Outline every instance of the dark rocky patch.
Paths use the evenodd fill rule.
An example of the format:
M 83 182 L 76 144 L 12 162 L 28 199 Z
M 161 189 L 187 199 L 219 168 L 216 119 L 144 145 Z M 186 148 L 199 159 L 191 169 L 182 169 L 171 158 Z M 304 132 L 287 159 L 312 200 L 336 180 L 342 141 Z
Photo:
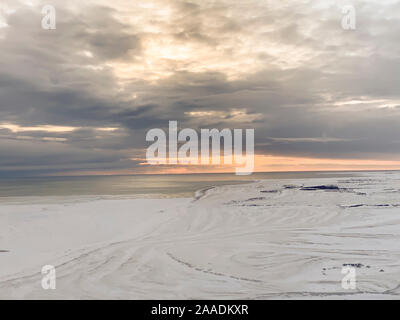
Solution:
M 364 265 L 360 263 L 345 263 L 341 265 L 344 267 L 348 266 L 351 267 L 358 268 L 358 269 L 362 268 L 366 267 L 365 268 L 369 269 L 372 267 L 369 265 Z M 339 270 L 342 268 L 338 266 L 334 266 L 332 267 L 326 267 L 322 268 L 321 273 L 325 275 L 326 273 L 327 272 L 331 270 Z M 383 272 L 382 270 L 381 272 Z
M 353 264 L 349 263 L 347 264 L 343 264 L 343 266 L 349 266 L 357 268 L 360 268 L 364 266 L 363 264 L 359 263 Z
M 317 186 L 303 187 L 299 190 L 308 191 L 316 191 L 320 190 L 327 191 L 325 190 L 331 191 L 335 191 L 344 190 L 335 185 L 321 185 Z
M 253 198 L 250 198 L 244 201 L 248 202 L 261 200 L 265 200 L 267 198 L 263 197 L 257 197 Z
M 284 187 L 283 185 L 284 189 L 294 189 L 299 188 L 297 186 L 293 185 L 284 185 Z
M 263 193 L 277 193 L 280 191 L 278 190 L 263 190 L 259 192 Z
M 394 208 L 400 207 L 400 204 L 378 204 L 374 205 L 364 204 L 355 204 L 353 205 L 343 205 L 340 207 L 345 208 L 351 208 L 368 207 L 376 207 L 374 208 L 381 207 L 386 207 L 384 208 L 391 207 L 396 207 Z
M 0 250 L 0 253 L 5 253 L 9 252 L 9 250 Z

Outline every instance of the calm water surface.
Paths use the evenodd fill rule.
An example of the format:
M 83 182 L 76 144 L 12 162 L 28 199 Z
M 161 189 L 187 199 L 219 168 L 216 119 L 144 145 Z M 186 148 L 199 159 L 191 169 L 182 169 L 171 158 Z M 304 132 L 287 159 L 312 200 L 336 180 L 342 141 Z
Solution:
M 119 176 L 92 176 L 58 177 L 44 177 L 4 179 L 0 179 L 0 197 L 50 196 L 101 195 L 161 195 L 169 197 L 191 197 L 197 190 L 210 187 L 231 184 L 247 183 L 252 181 L 264 179 L 294 179 L 354 176 L 357 173 L 341 172 L 279 172 L 277 173 L 255 173 L 249 176 L 238 176 L 231 173 L 221 174 L 196 174 L 174 175 L 141 175 Z

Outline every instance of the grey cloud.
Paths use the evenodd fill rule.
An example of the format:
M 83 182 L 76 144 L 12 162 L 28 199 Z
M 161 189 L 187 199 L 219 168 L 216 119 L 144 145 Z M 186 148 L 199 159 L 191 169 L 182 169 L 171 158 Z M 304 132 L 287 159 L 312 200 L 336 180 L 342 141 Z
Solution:
M 151 128 L 168 126 L 168 120 L 178 120 L 180 127 L 255 127 L 257 152 L 267 154 L 335 158 L 397 158 L 399 150 L 399 108 L 389 106 L 400 102 L 400 73 L 398 36 L 400 5 L 387 2 L 357 2 L 358 28 L 354 31 L 344 31 L 340 26 L 341 8 L 333 2 L 327 7 L 313 5 L 311 1 L 294 1 L 292 6 L 256 2 L 246 6 L 239 2 L 195 2 L 177 1 L 165 2 L 173 9 L 170 18 L 154 16 L 147 18 L 162 31 L 141 30 L 140 20 L 131 24 L 120 17 L 123 8 L 118 3 L 82 5 L 80 10 L 72 10 L 80 7 L 76 1 L 69 6 L 60 1 L 57 5 L 57 29 L 54 33 L 40 29 L 41 14 L 37 7 L 22 6 L 7 17 L 8 28 L 1 30 L 0 73 L 0 121 L 26 126 L 51 125 L 80 127 L 77 131 L 64 133 L 34 132 L 15 133 L 0 129 L 0 149 L 8 154 L 0 159 L 0 174 L 19 171 L 30 172 L 134 168 L 136 162 L 125 159 L 142 156 L 139 150 L 146 146 L 145 131 Z M 223 57 L 209 69 L 207 54 L 200 70 L 191 67 L 200 61 L 180 62 L 170 57 L 161 57 L 156 62 L 164 65 L 169 75 L 156 80 L 148 80 L 145 73 L 135 73 L 135 69 L 123 79 L 117 75 L 127 65 L 146 64 L 146 42 L 153 37 L 175 41 L 183 48 L 189 44 L 206 48 L 211 56 L 217 53 Z M 189 116 L 188 112 L 221 111 L 221 118 Z M 338 102 L 351 100 L 379 101 L 366 106 L 353 104 L 338 106 Z M 233 122 L 231 110 L 245 110 L 243 120 Z M 95 131 L 100 127 L 114 127 L 119 129 L 111 133 Z M 238 67 L 218 68 L 242 58 Z M 274 54 L 273 46 L 286 48 L 281 54 Z M 60 138 L 65 142 L 46 141 L 42 138 Z M 120 70 L 113 69 L 113 63 L 121 63 Z M 36 149 L 31 144 L 26 137 L 35 141 Z M 86 56 L 83 51 L 90 51 L 93 57 Z M 250 73 L 244 70 L 254 67 Z

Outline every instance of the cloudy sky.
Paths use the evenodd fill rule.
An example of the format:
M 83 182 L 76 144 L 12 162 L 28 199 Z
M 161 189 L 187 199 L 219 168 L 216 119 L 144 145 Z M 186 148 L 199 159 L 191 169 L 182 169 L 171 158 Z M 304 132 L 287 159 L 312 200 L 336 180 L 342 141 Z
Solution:
M 128 173 L 141 172 L 188 172 L 207 169 L 194 167 L 157 167 L 143 165 L 146 146 L 145 135 L 150 128 L 166 128 L 169 120 L 177 120 L 180 128 L 255 128 L 256 166 L 257 171 L 339 169 L 400 169 L 400 1 L 388 0 L 337 1 L 275 0 L 190 0 L 112 0 L 53 0 L 44 2 L 33 0 L 0 0 L 0 176 L 48 174 Z M 56 30 L 45 30 L 41 28 L 42 8 L 47 3 L 56 8 Z M 344 30 L 341 25 L 343 5 L 352 4 L 356 10 L 356 30 Z

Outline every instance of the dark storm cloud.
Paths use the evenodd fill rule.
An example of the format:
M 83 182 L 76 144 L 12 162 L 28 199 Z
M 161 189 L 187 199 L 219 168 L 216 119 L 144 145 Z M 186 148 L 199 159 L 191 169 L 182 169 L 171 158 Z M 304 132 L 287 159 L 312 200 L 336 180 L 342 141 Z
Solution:
M 399 150 L 400 90 L 400 48 L 398 44 L 400 4 L 388 1 L 354 1 L 357 14 L 357 30 L 346 31 L 341 28 L 341 5 L 348 4 L 340 1 L 294 1 L 289 6 L 280 2 L 184 1 L 151 1 L 144 3 L 89 1 L 84 4 L 77 1 L 53 1 L 57 11 L 57 29 L 49 32 L 40 28 L 42 2 L 30 6 L 22 2 L 6 0 L 0 15 L 0 126 L 0 172 L 48 173 L 69 170 L 119 170 L 133 168 L 138 164 L 130 158 L 140 158 L 146 145 L 145 134 L 149 128 L 166 128 L 169 120 L 178 120 L 180 127 L 256 128 L 256 152 L 263 154 L 332 158 L 397 158 Z M 42 126 L 66 126 L 76 128 L 71 131 L 52 131 Z M 42 131 L 23 129 L 36 126 L 43 127 Z M 18 126 L 14 131 L 3 124 Z

